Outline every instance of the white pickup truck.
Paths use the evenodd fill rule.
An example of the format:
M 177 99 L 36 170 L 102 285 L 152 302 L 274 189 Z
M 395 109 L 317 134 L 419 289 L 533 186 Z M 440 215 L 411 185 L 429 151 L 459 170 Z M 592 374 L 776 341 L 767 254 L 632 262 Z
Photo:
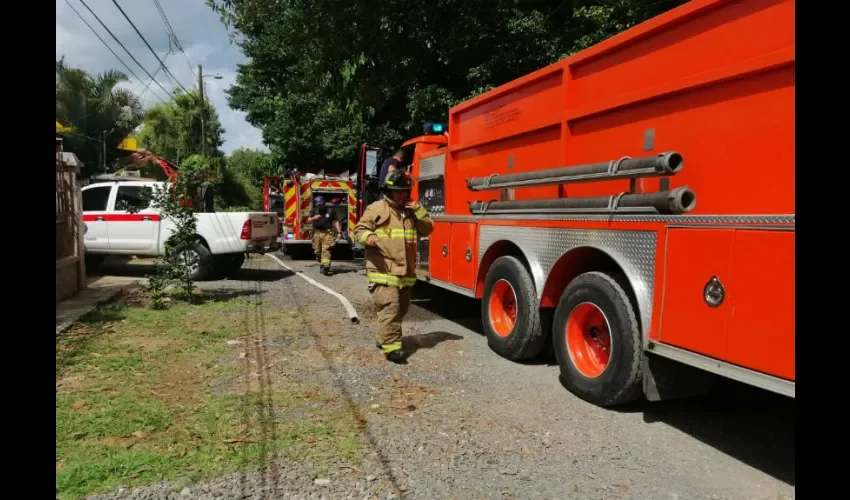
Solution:
M 167 183 L 150 180 L 121 181 L 93 183 L 82 188 L 82 197 L 84 242 L 87 261 L 96 266 L 108 255 L 164 256 L 166 242 L 175 229 L 173 223 L 162 219 L 158 211 L 142 198 L 143 189 L 159 189 Z M 197 243 L 177 249 L 181 260 L 196 280 L 229 276 L 242 267 L 246 253 L 263 253 L 276 251 L 281 247 L 278 239 L 279 225 L 277 214 L 258 212 L 199 212 L 197 216 Z M 135 207 L 132 211 L 117 209 L 128 206 Z

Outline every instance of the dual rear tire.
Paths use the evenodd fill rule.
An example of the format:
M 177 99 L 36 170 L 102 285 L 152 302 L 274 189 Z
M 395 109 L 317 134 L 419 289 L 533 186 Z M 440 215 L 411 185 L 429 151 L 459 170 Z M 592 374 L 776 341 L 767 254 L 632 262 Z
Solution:
M 489 345 L 497 354 L 514 361 L 529 360 L 539 355 L 550 337 L 560 369 L 562 384 L 575 395 L 596 405 L 607 407 L 621 405 L 636 400 L 642 393 L 642 377 L 641 366 L 643 355 L 641 335 L 635 307 L 626 291 L 626 278 L 619 273 L 586 272 L 571 281 L 562 295 L 551 319 L 540 306 L 532 278 L 522 261 L 512 256 L 503 256 L 494 261 L 486 277 L 481 305 L 484 329 Z

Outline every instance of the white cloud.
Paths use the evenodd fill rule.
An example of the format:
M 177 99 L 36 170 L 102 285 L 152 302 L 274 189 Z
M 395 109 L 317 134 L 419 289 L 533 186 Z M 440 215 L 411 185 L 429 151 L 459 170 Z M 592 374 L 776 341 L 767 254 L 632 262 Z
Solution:
M 197 65 L 202 64 L 204 75 L 221 75 L 223 79 L 204 78 L 206 97 L 215 107 L 225 131 L 223 150 L 228 153 L 241 147 L 269 150 L 262 142 L 262 132 L 245 122 L 245 113 L 230 109 L 225 92 L 235 81 L 237 65 L 245 62 L 245 58 L 237 46 L 229 43 L 228 33 L 214 12 L 201 0 L 159 0 L 186 54 L 175 50 L 169 55 L 169 42 L 163 22 L 153 1 L 132 2 L 123 0 L 120 5 L 179 83 L 188 90 L 197 88 Z M 146 107 L 161 102 L 154 94 L 166 99 L 166 93 L 154 83 L 146 92 L 150 79 L 114 40 L 79 0 L 56 0 L 56 58 L 64 57 L 69 64 L 93 73 L 114 69 L 126 72 L 125 68 L 69 7 L 68 2 L 77 10 L 142 81 L 132 77 L 127 87 L 138 93 L 144 92 L 143 101 Z M 175 86 L 162 72 L 155 73 L 160 64 L 111 0 L 85 0 L 88 5 L 142 65 L 170 92 Z

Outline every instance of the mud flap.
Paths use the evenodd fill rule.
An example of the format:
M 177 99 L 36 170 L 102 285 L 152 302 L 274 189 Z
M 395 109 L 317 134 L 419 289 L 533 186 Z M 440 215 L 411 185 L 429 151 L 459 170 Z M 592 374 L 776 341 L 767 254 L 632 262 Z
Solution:
M 704 395 L 713 387 L 716 377 L 710 373 L 648 352 L 642 361 L 643 367 L 643 391 L 647 401 L 658 401 L 691 397 Z

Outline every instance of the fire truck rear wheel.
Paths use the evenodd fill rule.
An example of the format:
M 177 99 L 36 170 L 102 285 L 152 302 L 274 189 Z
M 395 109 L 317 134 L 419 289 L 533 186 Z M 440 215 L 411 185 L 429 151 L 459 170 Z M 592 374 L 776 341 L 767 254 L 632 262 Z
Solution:
M 594 272 L 588 272 L 580 275 L 570 282 L 560 299 L 554 315 L 552 339 L 561 374 L 561 379 L 566 388 L 579 397 L 594 404 L 605 407 L 621 405 L 636 400 L 642 393 L 642 375 L 641 366 L 643 354 L 640 330 L 635 308 L 625 290 L 626 278 L 621 274 Z
M 511 256 L 502 256 L 494 261 L 486 276 L 482 304 L 482 319 L 489 346 L 501 356 L 514 361 L 531 359 L 537 356 L 545 345 L 546 333 L 536 298 L 535 288 L 530 273 L 518 258 Z

